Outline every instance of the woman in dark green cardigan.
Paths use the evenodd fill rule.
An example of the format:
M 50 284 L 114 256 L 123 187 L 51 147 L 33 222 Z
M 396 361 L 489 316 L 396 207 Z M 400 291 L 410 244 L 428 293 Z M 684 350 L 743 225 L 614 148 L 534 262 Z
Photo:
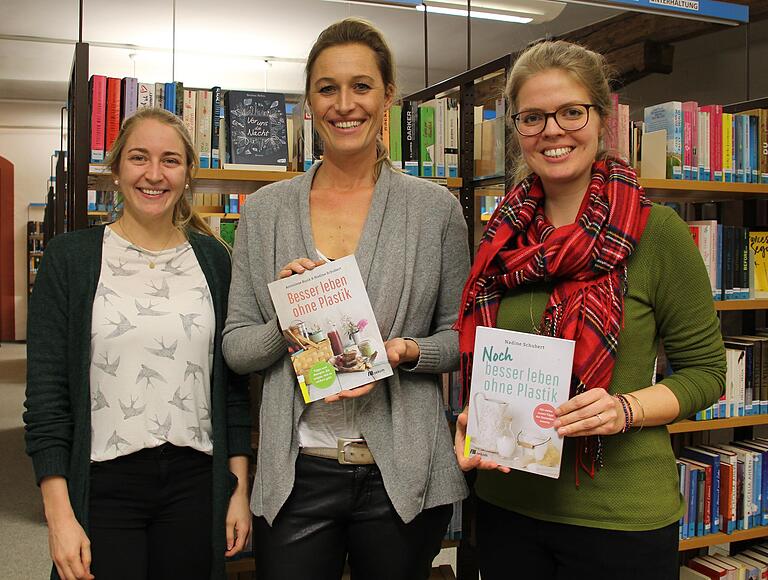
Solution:
M 247 485 L 250 427 L 248 382 L 230 372 L 221 354 L 221 333 L 225 318 L 230 276 L 230 255 L 190 206 L 187 195 L 197 156 L 185 129 L 174 115 L 158 109 L 144 109 L 125 122 L 108 161 L 124 200 L 123 213 L 115 224 L 60 235 L 47 246 L 30 303 L 28 330 L 28 380 L 25 419 L 27 446 L 43 496 L 54 568 L 52 578 L 150 578 L 159 577 L 224 578 L 224 556 L 240 552 L 250 533 Z M 141 515 L 131 522 L 124 516 L 135 513 L 139 504 Z M 176 528 L 163 527 L 171 517 L 177 521 Z M 193 304 L 195 314 L 183 313 Z

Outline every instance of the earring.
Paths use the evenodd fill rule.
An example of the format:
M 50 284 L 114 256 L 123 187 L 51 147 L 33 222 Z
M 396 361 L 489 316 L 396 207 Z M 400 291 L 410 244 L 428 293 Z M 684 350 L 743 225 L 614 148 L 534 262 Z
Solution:
M 117 179 L 116 178 L 113 182 L 115 186 L 118 186 L 119 184 L 119 180 Z
M 189 183 L 186 183 L 185 185 L 185 189 L 187 189 L 187 191 L 190 187 Z

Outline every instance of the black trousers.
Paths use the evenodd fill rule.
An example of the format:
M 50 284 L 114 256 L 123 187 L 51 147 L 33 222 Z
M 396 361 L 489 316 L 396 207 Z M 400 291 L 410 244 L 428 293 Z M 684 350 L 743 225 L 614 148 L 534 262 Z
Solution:
M 89 534 L 93 560 L 91 571 L 98 580 L 158 580 L 162 579 L 209 580 L 211 571 L 212 519 L 212 466 L 211 457 L 196 450 L 165 444 L 156 448 L 146 449 L 108 461 L 91 463 Z
M 534 578 L 541 580 L 675 580 L 679 577 L 678 558 L 678 522 L 656 530 L 637 532 L 617 531 L 548 522 L 524 516 L 498 507 L 478 499 L 477 520 L 477 540 L 482 580 L 505 580 Z
M 428 578 L 432 561 L 440 549 L 452 512 L 452 505 L 445 505 L 425 510 L 410 523 L 404 524 L 397 514 L 386 493 L 380 472 L 375 465 L 341 465 L 335 460 L 299 455 L 296 465 L 296 477 L 292 493 L 270 528 L 263 516 L 254 520 L 254 547 L 258 580 L 340 580 L 348 556 L 353 580 L 420 580 Z

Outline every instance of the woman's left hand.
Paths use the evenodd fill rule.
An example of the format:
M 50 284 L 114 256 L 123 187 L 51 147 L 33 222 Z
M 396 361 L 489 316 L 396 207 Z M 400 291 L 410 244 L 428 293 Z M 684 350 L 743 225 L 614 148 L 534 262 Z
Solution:
M 393 369 L 401 364 L 418 360 L 420 356 L 420 349 L 418 343 L 412 339 L 394 338 L 385 342 L 385 347 L 389 363 Z
M 242 551 L 247 542 L 251 532 L 252 518 L 247 491 L 238 488 L 230 498 L 226 519 L 226 537 L 227 549 L 225 552 L 225 557 L 230 557 Z
M 344 390 L 340 391 L 333 395 L 324 398 L 323 400 L 327 403 L 337 402 L 343 399 L 348 399 L 357 398 L 366 395 L 371 392 L 378 383 L 378 381 L 374 381 L 374 382 L 362 385 L 353 389 Z
M 556 409 L 557 418 L 554 425 L 559 435 L 569 437 L 599 435 L 611 435 L 621 432 L 625 425 L 625 416 L 621 403 L 604 389 L 600 388 L 594 388 L 578 395 L 569 400 Z

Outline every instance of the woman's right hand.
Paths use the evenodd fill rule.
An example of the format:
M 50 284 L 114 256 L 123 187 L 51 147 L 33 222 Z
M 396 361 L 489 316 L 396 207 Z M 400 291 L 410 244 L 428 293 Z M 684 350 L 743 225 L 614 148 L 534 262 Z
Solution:
M 94 576 L 90 573 L 91 557 L 90 541 L 82 527 L 75 517 L 71 515 L 58 520 L 48 521 L 49 533 L 49 546 L 52 559 L 62 580 L 93 580 Z
M 302 274 L 307 270 L 311 270 L 315 267 L 326 263 L 322 260 L 314 261 L 308 258 L 299 258 L 292 261 L 285 265 L 278 273 L 278 279 L 282 279 L 290 276 L 294 274 Z
M 485 459 L 478 455 L 474 455 L 469 458 L 465 457 L 464 453 L 466 437 L 466 432 L 468 420 L 468 408 L 467 406 L 457 418 L 454 445 L 455 454 L 459 465 L 462 470 L 466 472 L 473 469 L 492 470 L 496 469 L 504 473 L 510 473 L 510 468 Z

